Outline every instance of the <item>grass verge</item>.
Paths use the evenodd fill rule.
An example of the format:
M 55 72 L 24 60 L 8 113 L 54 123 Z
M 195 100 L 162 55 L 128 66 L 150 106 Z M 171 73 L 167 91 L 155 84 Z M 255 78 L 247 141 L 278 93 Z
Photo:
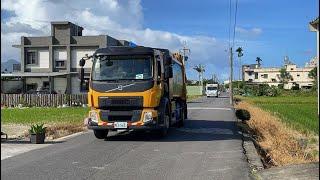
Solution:
M 189 102 L 195 99 L 202 97 L 202 95 L 190 95 L 188 96 L 187 97 L 187 102 Z
M 303 96 L 305 97 L 297 96 L 281 96 L 277 97 L 240 97 L 240 99 L 255 105 L 265 110 L 278 117 L 288 126 L 301 132 L 305 134 L 315 134 L 319 135 L 319 120 L 317 116 L 317 100 L 316 96 Z
M 251 133 L 256 140 L 260 147 L 264 149 L 268 157 L 271 157 L 273 165 L 278 166 L 311 162 L 315 162 L 319 161 L 319 136 L 313 133 L 303 133 L 299 131 L 293 129 L 285 123 L 277 116 L 270 112 L 264 110 L 260 107 L 256 106 L 248 101 L 241 101 L 235 105 L 235 108 L 240 109 L 245 109 L 249 111 L 251 115 L 251 119 L 246 122 L 250 128 Z
M 28 135 L 28 129 L 30 125 L 35 124 L 44 123 L 47 128 L 46 137 L 49 139 L 54 139 L 74 133 L 79 132 L 84 130 L 83 121 L 87 114 L 89 110 L 88 108 L 76 107 L 70 107 L 66 108 L 34 108 L 16 109 L 18 108 L 10 109 L 1 109 L 1 122 L 3 131 L 8 132 L 8 137 L 16 137 L 20 136 L 27 137 Z

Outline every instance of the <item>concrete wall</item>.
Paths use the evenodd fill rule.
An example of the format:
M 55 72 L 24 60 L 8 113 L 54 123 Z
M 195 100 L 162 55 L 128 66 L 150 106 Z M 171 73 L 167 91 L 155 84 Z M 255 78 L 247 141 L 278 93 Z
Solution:
M 49 78 L 47 77 L 39 77 L 29 78 L 30 77 L 26 78 L 26 84 L 37 84 L 37 88 L 39 88 L 43 86 L 43 82 L 45 81 L 49 81 Z
M 23 86 L 23 82 L 21 81 L 13 81 L 7 80 L 9 81 L 1 81 L 1 92 L 4 93 L 20 93 L 18 92 L 16 91 L 18 90 L 22 90 Z
M 203 86 L 188 86 L 186 87 L 187 89 L 187 95 L 203 95 Z
M 72 83 L 71 89 L 71 93 L 74 94 L 78 94 L 82 93 L 80 91 L 80 79 L 76 76 L 72 76 L 71 79 L 71 85 Z
M 54 77 L 54 90 L 59 94 L 64 94 L 66 90 L 67 86 L 67 78 L 63 77 Z

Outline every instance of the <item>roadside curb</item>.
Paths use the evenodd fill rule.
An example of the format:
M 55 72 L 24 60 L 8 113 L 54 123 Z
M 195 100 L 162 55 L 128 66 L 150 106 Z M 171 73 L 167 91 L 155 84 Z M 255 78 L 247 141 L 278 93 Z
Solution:
M 247 159 L 247 160 L 252 171 L 258 171 L 264 169 L 264 167 L 261 159 L 259 155 L 258 154 L 257 150 L 252 139 L 249 134 L 242 132 L 243 147 L 245 155 L 246 155 Z
M 54 142 L 61 141 L 65 140 L 70 139 L 72 138 L 80 135 L 89 133 L 89 131 L 85 130 L 87 131 L 83 131 L 75 133 L 65 136 L 64 136 L 56 139 L 50 140 Z

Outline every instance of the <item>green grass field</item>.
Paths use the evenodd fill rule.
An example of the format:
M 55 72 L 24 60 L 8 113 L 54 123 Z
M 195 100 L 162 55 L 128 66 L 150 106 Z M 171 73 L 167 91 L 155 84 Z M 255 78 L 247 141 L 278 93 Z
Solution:
M 313 95 L 311 96 L 290 96 L 286 96 L 270 97 L 241 97 L 241 99 L 255 104 L 265 110 L 271 112 L 282 119 L 285 123 L 297 130 L 301 131 L 305 133 L 312 133 L 319 134 L 319 120 L 317 114 L 317 97 Z
M 76 107 L 71 107 L 69 108 L 37 108 L 15 109 L 1 109 L 1 123 L 4 124 L 15 124 L 30 125 L 35 123 L 39 123 L 52 124 L 61 123 L 76 124 L 83 123 L 83 120 L 86 116 L 89 110 L 89 108 Z

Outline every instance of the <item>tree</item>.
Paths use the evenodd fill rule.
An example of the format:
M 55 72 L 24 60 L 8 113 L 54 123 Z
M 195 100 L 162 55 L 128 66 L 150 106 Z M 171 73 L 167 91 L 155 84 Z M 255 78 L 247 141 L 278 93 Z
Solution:
M 286 71 L 286 68 L 281 68 L 280 71 L 280 77 L 279 78 L 281 83 L 283 84 L 287 84 L 288 83 L 291 78 L 292 80 L 292 77 L 289 72 Z
M 309 72 L 308 77 L 312 79 L 317 79 L 317 67 L 315 67 Z
M 308 77 L 314 80 L 313 85 L 313 89 L 316 89 L 317 87 L 317 82 L 318 84 L 317 79 L 317 67 L 315 67 L 308 73 Z
M 238 48 L 237 48 L 236 52 L 238 53 L 238 57 L 242 57 L 243 55 L 242 51 L 244 50 L 240 47 Z
M 259 68 L 261 65 L 261 61 L 263 60 L 259 57 L 256 58 L 256 60 Z
M 238 54 L 237 53 L 239 60 L 239 81 L 241 78 L 241 58 L 243 55 L 242 51 L 244 50 L 240 47 L 239 46 L 236 50 L 236 51 Z
M 196 65 L 193 69 L 197 71 L 199 74 L 199 82 L 201 86 L 202 84 L 203 71 L 204 73 L 205 71 L 204 66 L 200 64 L 198 65 Z

